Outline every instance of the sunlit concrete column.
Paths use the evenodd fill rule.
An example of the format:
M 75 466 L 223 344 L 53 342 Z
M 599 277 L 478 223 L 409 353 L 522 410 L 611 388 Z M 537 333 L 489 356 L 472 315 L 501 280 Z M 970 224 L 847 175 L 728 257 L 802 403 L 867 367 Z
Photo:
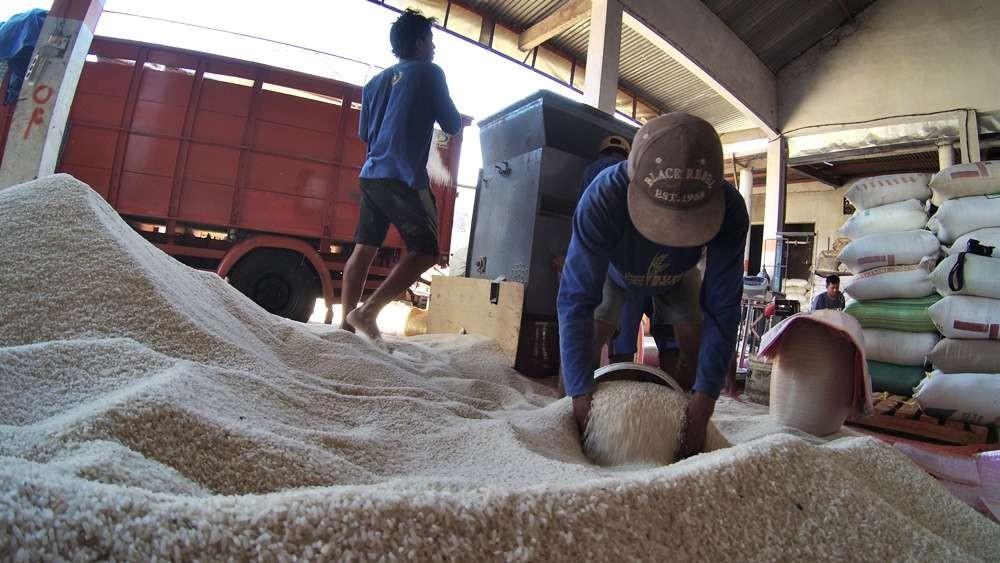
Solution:
M 783 242 L 780 234 L 784 229 L 786 194 L 787 187 L 786 177 L 787 144 L 783 136 L 768 143 L 767 153 L 766 190 L 765 197 L 762 265 L 767 268 L 772 280 L 772 289 L 780 292 L 784 275 L 783 254 Z
M 973 110 L 964 110 L 959 113 L 963 116 L 960 119 L 960 158 L 962 163 L 979 162 L 981 160 L 977 111 Z
M 752 220 L 752 199 L 753 177 L 753 171 L 749 168 L 744 168 L 739 171 L 739 190 L 741 195 L 744 199 L 748 216 Z M 748 269 L 750 261 L 750 237 L 748 231 L 745 249 L 744 262 L 744 272 L 749 274 Z
M 948 142 L 938 144 L 939 169 L 942 170 L 955 164 L 954 160 L 954 151 L 951 143 Z
M 44 23 L 23 83 L 7 140 L 0 175 L 0 189 L 54 173 L 61 143 L 78 82 L 94 35 L 94 30 L 104 6 L 104 0 L 55 0 Z
M 586 74 L 584 88 L 584 102 L 605 112 L 613 115 L 615 111 L 618 85 L 622 18 L 622 7 L 618 0 L 593 0 L 591 8 L 590 31 L 586 65 Z

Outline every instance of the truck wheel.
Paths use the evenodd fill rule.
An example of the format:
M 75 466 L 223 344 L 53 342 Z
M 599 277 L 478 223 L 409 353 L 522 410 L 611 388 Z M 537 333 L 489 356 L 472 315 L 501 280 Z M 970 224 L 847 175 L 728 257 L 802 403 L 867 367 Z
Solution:
M 270 313 L 305 323 L 311 315 L 315 304 L 318 279 L 310 263 L 299 253 L 285 249 L 264 248 L 252 252 L 240 260 L 231 270 L 228 277 L 230 284 Z

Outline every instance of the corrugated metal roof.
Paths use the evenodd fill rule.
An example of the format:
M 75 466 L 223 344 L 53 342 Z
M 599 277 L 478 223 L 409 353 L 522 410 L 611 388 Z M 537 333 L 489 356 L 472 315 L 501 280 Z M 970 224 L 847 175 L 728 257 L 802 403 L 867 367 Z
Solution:
M 561 5 L 566 0 L 471 0 L 466 3 L 475 10 L 493 15 L 495 19 L 508 25 L 514 26 L 517 31 L 521 31 L 538 22 Z
M 704 4 L 726 23 L 740 39 L 744 41 L 772 71 L 776 71 L 814 44 L 849 20 L 846 10 L 852 18 L 875 0 L 702 0 Z

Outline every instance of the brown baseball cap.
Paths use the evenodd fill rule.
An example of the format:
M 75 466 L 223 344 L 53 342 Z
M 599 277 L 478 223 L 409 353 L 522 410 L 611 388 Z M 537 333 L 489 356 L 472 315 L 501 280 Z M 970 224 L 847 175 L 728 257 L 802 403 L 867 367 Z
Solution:
M 725 210 L 722 177 L 723 170 L 721 142 L 716 132 L 708 122 L 689 114 L 677 112 L 663 115 L 650 120 L 637 132 L 628 161 L 629 184 L 628 191 L 628 210 L 633 223 L 641 234 L 652 242 L 667 246 L 686 247 L 701 246 L 713 238 L 721 227 Z

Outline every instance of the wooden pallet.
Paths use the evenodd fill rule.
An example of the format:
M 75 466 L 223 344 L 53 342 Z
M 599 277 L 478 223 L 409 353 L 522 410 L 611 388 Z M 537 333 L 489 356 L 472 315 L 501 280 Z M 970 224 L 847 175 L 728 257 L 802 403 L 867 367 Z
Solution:
M 986 444 L 998 442 L 997 427 L 972 424 L 958 420 L 937 418 L 929 416 L 922 411 L 917 403 L 906 397 L 895 395 L 882 394 L 873 397 L 874 407 L 874 415 L 850 420 L 846 424 L 894 435 L 941 444 L 954 445 Z

